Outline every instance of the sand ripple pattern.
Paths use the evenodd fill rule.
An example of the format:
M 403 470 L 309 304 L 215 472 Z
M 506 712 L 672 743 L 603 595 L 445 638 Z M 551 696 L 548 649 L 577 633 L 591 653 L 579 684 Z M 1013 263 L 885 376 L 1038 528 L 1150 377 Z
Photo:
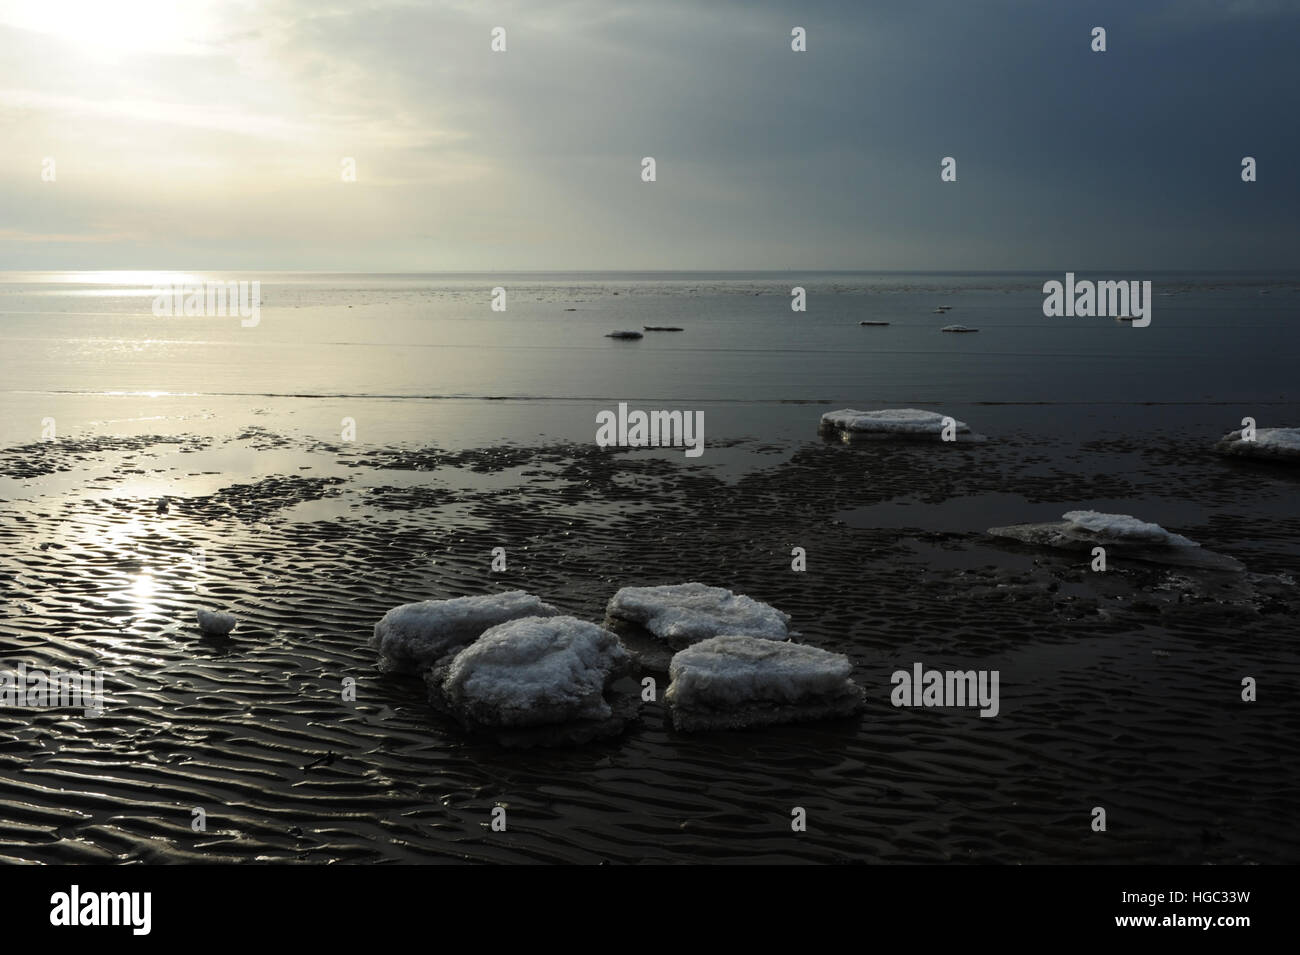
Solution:
M 1296 592 L 1275 576 L 1251 584 L 1172 580 L 1167 570 L 1124 570 L 1097 580 L 1061 557 L 1003 549 L 973 533 L 852 527 L 834 517 L 846 502 L 865 504 L 921 493 L 933 502 L 1016 489 L 1030 500 L 1195 495 L 1215 508 L 1209 524 L 1179 530 L 1246 561 L 1259 574 L 1300 576 L 1300 517 L 1293 508 L 1298 480 L 1284 471 L 1253 471 L 1250 495 L 1232 491 L 1242 473 L 1179 441 L 1090 450 L 1127 457 L 1128 467 L 1084 478 L 1051 441 L 1020 436 L 972 451 L 901 447 L 886 454 L 809 442 L 775 465 L 728 481 L 704 468 L 580 447 L 358 450 L 313 446 L 314 472 L 232 483 L 213 494 L 173 498 L 166 512 L 130 491 L 130 467 L 86 493 L 0 504 L 0 660 L 33 666 L 105 669 L 107 712 L 94 720 L 75 710 L 0 709 L 0 861 L 71 862 L 941 862 L 1300 862 L 1295 826 L 1299 724 Z M 673 733 L 656 703 L 624 738 L 578 749 L 517 752 L 470 740 L 428 709 L 420 681 L 380 675 L 365 642 L 376 619 L 397 602 L 523 587 L 575 615 L 596 620 L 617 586 L 701 579 L 748 593 L 788 611 L 805 640 L 849 655 L 869 697 L 865 714 L 849 721 L 692 736 Z M 1001 670 L 1002 715 L 891 707 L 889 675 L 912 664 Z M 22 448 L 0 452 L 4 473 L 34 475 L 80 468 L 80 456 L 142 451 L 50 447 L 24 472 Z M 193 623 L 196 606 L 231 609 L 241 622 L 230 640 L 204 638 Z M 1259 679 L 1259 702 L 1240 702 L 1241 676 Z M 808 548 L 808 573 L 790 572 L 790 548 Z M 507 807 L 509 831 L 490 832 L 490 810 Z M 509 571 L 490 572 L 490 549 L 507 548 Z M 1090 831 L 1090 810 L 1107 807 L 1109 832 Z M 792 807 L 808 811 L 808 832 L 791 832 Z M 357 703 L 342 701 L 342 681 L 356 679 Z M 207 832 L 191 830 L 193 808 L 206 811 Z

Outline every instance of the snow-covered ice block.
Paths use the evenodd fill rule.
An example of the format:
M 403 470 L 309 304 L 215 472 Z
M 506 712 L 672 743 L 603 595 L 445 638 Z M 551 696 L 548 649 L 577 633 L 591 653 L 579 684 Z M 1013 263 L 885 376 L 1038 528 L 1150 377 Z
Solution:
M 532 594 L 517 590 L 502 593 L 409 603 L 390 609 L 375 626 L 370 646 L 379 651 L 382 668 L 393 672 L 418 673 L 475 640 L 489 628 L 508 621 L 524 617 L 558 615 L 560 611 Z
M 904 439 L 941 440 L 945 423 L 950 417 L 940 413 L 916 409 L 888 409 L 873 411 L 843 409 L 822 414 L 818 431 L 824 435 L 837 436 L 847 442 L 863 440 Z M 983 437 L 973 433 L 965 422 L 953 419 L 953 436 L 959 442 L 983 441 Z
M 519 618 L 490 628 L 479 639 L 425 675 L 432 704 L 471 730 L 524 729 L 570 725 L 587 739 L 618 733 L 636 709 L 638 684 L 620 698 L 613 685 L 631 670 L 631 660 L 614 634 L 594 624 L 568 616 Z
M 1200 547 L 1198 543 L 1180 535 L 1173 534 L 1157 524 L 1142 521 L 1130 515 L 1105 513 L 1089 510 L 1075 510 L 1064 513 L 1063 517 L 1070 525 L 1070 530 L 1094 536 L 1099 539 L 1122 540 L 1182 547 Z
M 1244 440 L 1240 430 L 1233 431 L 1216 443 L 1214 450 L 1223 455 L 1249 457 L 1279 462 L 1300 464 L 1300 428 L 1264 428 L 1256 430 L 1254 440 Z
M 785 640 L 789 635 L 790 616 L 762 602 L 720 587 L 712 587 L 696 581 L 682 584 L 642 587 L 623 587 L 611 598 L 606 608 L 607 616 L 614 621 L 624 621 L 639 625 L 674 648 L 681 648 L 719 634 L 740 634 L 775 640 Z
M 749 636 L 723 635 L 700 642 L 675 654 L 669 668 L 671 682 L 665 694 L 675 728 L 686 731 L 734 728 L 848 716 L 859 710 L 865 694 L 851 679 L 851 663 L 845 656 L 811 646 L 773 641 Z
M 941 433 L 946 416 L 939 413 L 917 409 L 888 409 L 873 411 L 861 411 L 848 409 L 824 413 L 821 417 L 821 428 L 853 431 L 937 435 Z M 954 419 L 955 430 L 960 433 L 969 431 L 968 425 Z
M 1237 572 L 1245 570 L 1244 566 L 1233 558 L 1204 549 L 1199 543 L 1166 530 L 1159 525 L 1142 521 L 1130 515 L 1110 514 L 1087 510 L 1065 512 L 1063 522 L 1026 524 L 989 528 L 990 535 L 1029 544 L 1067 550 L 1088 551 L 1099 545 L 1125 558 L 1160 564 Z
M 221 636 L 229 634 L 236 627 L 236 618 L 231 614 L 218 611 L 210 611 L 203 609 L 197 609 L 197 621 L 201 631 L 209 634 Z

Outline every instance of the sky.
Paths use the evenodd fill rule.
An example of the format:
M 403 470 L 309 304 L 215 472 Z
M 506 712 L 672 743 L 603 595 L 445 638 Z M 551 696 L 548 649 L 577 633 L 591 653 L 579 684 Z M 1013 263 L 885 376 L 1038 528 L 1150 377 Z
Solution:
M 194 269 L 414 271 L 817 269 L 1172 270 L 1300 268 L 1300 3 L 1293 0 L 932 0 L 773 3 L 766 0 L 600 0 L 416 2 L 314 0 L 0 0 L 0 269 Z M 1257 159 L 1257 182 L 1241 182 L 1244 156 Z M 940 180 L 943 157 L 956 159 L 956 182 Z M 642 181 L 642 157 L 655 157 L 656 182 Z M 791 50 L 792 28 L 805 28 L 806 52 Z M 1092 51 L 1095 26 L 1106 28 L 1106 52 Z M 491 50 L 493 28 L 505 28 L 505 52 Z M 343 181 L 344 158 L 355 160 L 356 182 Z

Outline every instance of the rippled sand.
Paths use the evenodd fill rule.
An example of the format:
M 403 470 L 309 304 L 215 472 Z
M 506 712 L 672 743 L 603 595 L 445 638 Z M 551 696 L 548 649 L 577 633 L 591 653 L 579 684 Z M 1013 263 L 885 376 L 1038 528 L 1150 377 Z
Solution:
M 1018 434 L 975 448 L 749 445 L 772 464 L 730 478 L 701 465 L 575 446 L 467 450 L 302 445 L 256 429 L 234 438 L 67 441 L 0 451 L 0 475 L 30 485 L 57 475 L 83 480 L 73 489 L 0 504 L 0 655 L 7 662 L 106 670 L 107 712 L 90 720 L 77 711 L 0 709 L 0 860 L 57 862 L 278 860 L 285 861 L 1216 862 L 1297 862 L 1295 741 L 1300 734 L 1298 631 L 1300 552 L 1297 472 L 1213 459 L 1202 444 L 1173 438 L 1077 446 Z M 595 622 L 617 587 L 694 579 L 730 587 L 788 611 L 803 640 L 850 656 L 869 700 L 860 719 L 692 736 L 671 731 L 657 702 L 623 738 L 573 749 L 515 751 L 472 740 L 428 708 L 419 679 L 381 676 L 365 640 L 382 612 L 403 601 L 521 588 Z M 1098 499 L 1199 501 L 1213 518 L 1176 530 L 1245 562 L 1251 573 L 1224 578 L 1138 565 L 1091 575 L 1074 556 L 1017 548 L 985 538 L 976 528 L 1005 522 L 1008 491 L 1028 507 Z M 889 674 L 919 660 L 928 667 L 1001 670 L 1001 714 L 891 707 Z M 232 448 L 300 461 L 271 477 L 222 478 L 201 461 Z M 194 493 L 171 496 L 165 511 L 135 484 L 158 467 L 185 478 Z M 229 640 L 204 637 L 193 622 L 197 606 L 232 610 L 240 622 Z M 1259 680 L 1259 702 L 1240 702 L 1241 677 Z M 507 806 L 508 831 L 489 831 L 494 805 Z M 1107 808 L 1108 832 L 1090 831 L 1092 806 Z M 807 548 L 808 572 L 791 572 L 791 547 Z M 508 571 L 490 572 L 491 548 L 506 547 Z M 807 809 L 808 832 L 791 832 L 792 807 Z M 917 522 L 881 517 L 903 499 Z M 207 832 L 191 831 L 192 808 L 206 810 Z M 357 682 L 357 703 L 341 700 L 346 677 Z

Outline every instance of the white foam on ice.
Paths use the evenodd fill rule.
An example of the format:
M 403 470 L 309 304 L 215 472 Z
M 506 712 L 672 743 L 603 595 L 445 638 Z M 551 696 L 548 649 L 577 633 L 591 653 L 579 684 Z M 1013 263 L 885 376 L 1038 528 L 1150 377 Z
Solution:
M 203 632 L 216 635 L 227 635 L 236 627 L 236 618 L 231 614 L 218 611 L 210 611 L 203 609 L 197 609 L 197 621 L 200 628 Z
M 493 627 L 456 655 L 440 681 L 441 695 L 448 708 L 465 722 L 502 727 L 536 726 L 578 720 L 598 720 L 612 717 L 611 706 L 604 696 L 608 681 L 631 663 L 615 635 L 594 624 L 567 616 L 519 618 Z
M 1086 533 L 1100 538 L 1182 547 L 1200 547 L 1198 543 L 1180 535 L 1173 534 L 1157 524 L 1142 521 L 1130 515 L 1102 513 L 1090 510 L 1067 511 L 1062 517 L 1068 522 L 1067 530 Z
M 821 416 L 821 430 L 837 430 L 863 433 L 940 435 L 943 430 L 944 422 L 949 416 L 934 412 L 917 409 L 889 409 L 874 411 L 863 411 L 845 409 L 826 413 Z M 970 431 L 968 424 L 955 420 L 955 433 L 965 433 Z
M 671 708 L 674 724 L 682 730 L 746 726 L 848 715 L 860 706 L 864 693 L 851 679 L 852 665 L 846 656 L 806 645 L 777 642 L 749 636 L 725 635 L 707 639 L 675 654 L 669 668 L 671 682 L 664 699 Z
M 522 617 L 542 617 L 558 615 L 560 611 L 531 594 L 518 590 L 501 593 L 408 603 L 389 610 L 375 626 L 370 645 L 379 651 L 387 668 L 405 672 L 418 672 L 475 640 L 489 628 Z
M 622 588 L 607 602 L 608 617 L 634 622 L 677 648 L 725 633 L 750 635 L 772 640 L 785 640 L 789 635 L 789 615 L 761 602 L 723 588 L 710 586 L 697 582 L 672 585 Z

